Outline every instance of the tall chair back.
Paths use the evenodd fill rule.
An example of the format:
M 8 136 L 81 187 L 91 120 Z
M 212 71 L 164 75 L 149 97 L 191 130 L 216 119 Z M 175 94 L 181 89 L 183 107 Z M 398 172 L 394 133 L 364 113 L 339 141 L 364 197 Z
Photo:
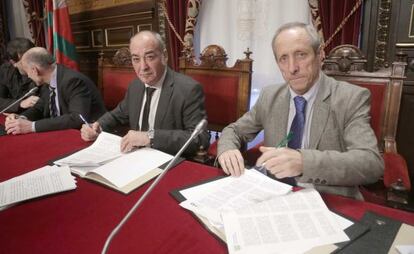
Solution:
M 371 72 L 365 71 L 366 60 L 360 50 L 356 47 L 352 45 L 340 45 L 332 50 L 324 61 L 323 66 L 323 71 L 328 75 L 333 77 L 338 80 L 346 81 L 369 89 L 371 93 L 371 125 L 377 137 L 379 149 L 383 154 L 385 165 L 384 179 L 383 183 L 387 189 L 397 183 L 404 186 L 407 190 L 411 189 L 411 185 L 407 168 L 404 158 L 397 153 L 396 135 L 403 83 L 405 76 L 405 69 L 407 64 L 402 53 L 397 53 L 396 60 L 392 63 L 390 67 Z
M 228 67 L 226 63 L 227 59 L 227 55 L 225 51 L 221 46 L 215 45 L 208 45 L 202 52 L 200 56 L 200 61 L 198 64 L 193 57 L 182 56 L 179 61 L 179 71 L 191 77 L 202 84 L 205 95 L 205 103 L 208 120 L 208 129 L 216 134 L 217 139 L 222 129 L 239 118 L 249 110 L 251 89 L 252 67 L 253 60 L 249 58 L 251 53 L 248 48 L 243 59 L 237 60 L 233 67 Z M 216 156 L 216 145 L 214 142 L 209 151 L 211 156 Z

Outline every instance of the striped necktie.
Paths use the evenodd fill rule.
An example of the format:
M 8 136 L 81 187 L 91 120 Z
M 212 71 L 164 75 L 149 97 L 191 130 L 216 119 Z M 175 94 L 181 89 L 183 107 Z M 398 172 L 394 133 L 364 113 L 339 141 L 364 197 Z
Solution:
M 58 113 L 56 103 L 56 95 L 55 88 L 51 87 L 49 87 L 50 96 L 49 99 L 49 107 L 50 117 L 52 118 L 57 117 Z

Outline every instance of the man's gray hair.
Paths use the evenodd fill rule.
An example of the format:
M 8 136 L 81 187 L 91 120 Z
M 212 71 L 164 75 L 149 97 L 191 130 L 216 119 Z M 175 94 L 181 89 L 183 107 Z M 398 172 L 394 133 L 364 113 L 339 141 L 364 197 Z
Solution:
M 47 69 L 48 68 L 55 63 L 55 59 L 54 58 L 46 49 L 38 47 L 34 48 L 33 48 L 25 53 L 25 61 L 29 64 L 34 64 L 43 69 Z
M 146 30 L 136 33 L 132 38 L 131 36 L 130 43 L 136 37 L 143 34 L 149 34 L 153 36 L 156 40 L 158 44 L 158 46 L 161 52 L 164 52 L 166 49 L 166 45 L 160 34 L 156 32 L 148 30 Z
M 288 22 L 290 23 L 286 23 L 278 28 L 275 33 L 272 40 L 271 45 L 274 52 L 274 55 L 276 55 L 274 44 L 279 34 L 284 31 L 289 29 L 298 28 L 302 28 L 306 31 L 309 36 L 311 42 L 311 46 L 316 54 L 320 52 L 321 41 L 317 32 L 315 28 L 311 25 L 306 24 L 301 22 Z

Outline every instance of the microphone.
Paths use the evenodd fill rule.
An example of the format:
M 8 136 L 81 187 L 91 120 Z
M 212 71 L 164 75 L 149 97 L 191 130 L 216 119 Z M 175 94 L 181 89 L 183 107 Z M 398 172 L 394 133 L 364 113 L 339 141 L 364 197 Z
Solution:
M 1 111 L 0 114 L 2 114 L 7 110 L 22 100 L 30 95 L 31 95 L 36 92 L 39 88 L 36 86 L 31 89 L 25 94 L 17 100 L 12 103 Z
M 205 129 L 207 125 L 207 119 L 202 119 L 197 125 L 193 131 L 191 135 L 186 142 L 176 154 L 163 171 L 155 180 L 139 199 L 121 221 L 113 230 L 108 237 L 101 253 L 104 254 L 106 253 L 110 243 L 114 237 L 119 231 L 121 228 L 127 221 L 134 212 L 155 187 L 158 183 L 172 166 L 194 138 L 195 138 Z

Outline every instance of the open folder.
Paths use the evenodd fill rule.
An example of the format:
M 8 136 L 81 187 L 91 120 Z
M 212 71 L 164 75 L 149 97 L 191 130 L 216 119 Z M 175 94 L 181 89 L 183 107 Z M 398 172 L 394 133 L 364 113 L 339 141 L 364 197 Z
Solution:
M 141 148 L 126 154 L 120 153 L 120 142 L 121 138 L 115 135 L 107 133 L 101 133 L 96 141 L 91 146 L 59 160 L 55 161 L 54 164 L 59 165 L 70 166 L 71 172 L 83 178 L 89 179 L 98 182 L 123 193 L 127 194 L 138 187 L 155 177 L 162 172 L 160 166 L 171 160 L 173 156 L 155 149 L 149 148 Z

